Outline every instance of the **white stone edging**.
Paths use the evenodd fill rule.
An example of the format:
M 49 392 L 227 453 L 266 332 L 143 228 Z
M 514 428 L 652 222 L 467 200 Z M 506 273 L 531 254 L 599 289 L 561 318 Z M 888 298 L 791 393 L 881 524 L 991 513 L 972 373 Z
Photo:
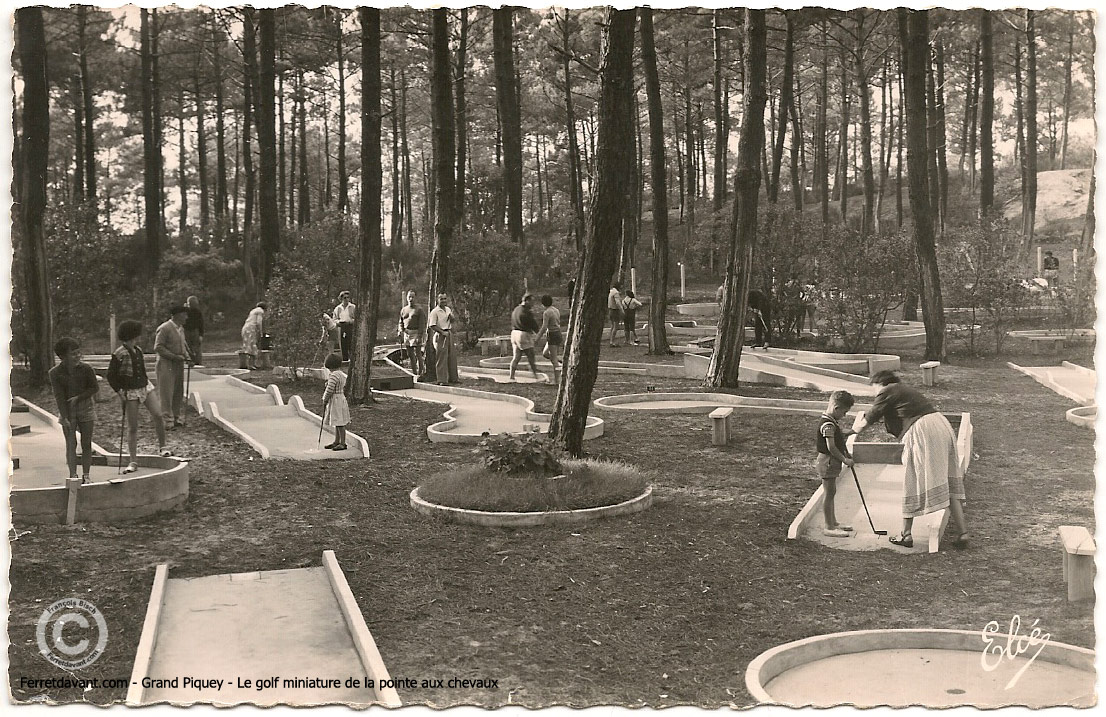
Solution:
M 417 487 L 410 492 L 410 504 L 416 511 L 425 515 L 439 517 L 452 522 L 501 527 L 529 527 L 541 525 L 556 525 L 576 524 L 605 517 L 630 514 L 643 511 L 651 506 L 653 498 L 651 485 L 641 494 L 631 499 L 612 505 L 583 509 L 554 511 L 508 512 L 470 510 L 430 503 L 419 496 Z

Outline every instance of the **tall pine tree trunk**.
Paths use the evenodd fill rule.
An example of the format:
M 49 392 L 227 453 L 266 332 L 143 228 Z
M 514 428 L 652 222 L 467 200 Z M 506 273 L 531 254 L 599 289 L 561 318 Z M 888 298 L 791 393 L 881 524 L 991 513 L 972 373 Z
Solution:
M 1024 251 L 1028 253 L 1034 239 L 1037 192 L 1037 74 L 1036 49 L 1035 11 L 1026 9 L 1025 15 L 1026 69 L 1025 118 L 1026 137 L 1024 146 L 1025 160 L 1025 177 L 1026 177 L 1023 214 Z
M 81 91 L 81 99 L 83 106 L 84 140 L 83 144 L 85 169 L 85 197 L 90 200 L 95 200 L 97 195 L 97 179 L 95 159 L 95 128 L 94 101 L 88 64 L 88 53 L 86 33 L 88 6 L 78 5 L 78 62 Z M 1067 123 L 1067 110 L 1065 109 L 1065 139 Z M 1065 107 L 1070 103 L 1065 102 Z
M 244 86 L 244 103 L 242 127 L 242 145 L 241 149 L 243 170 L 245 175 L 245 189 L 243 227 L 241 239 L 241 257 L 249 293 L 260 295 L 260 288 L 255 271 L 255 258 L 253 231 L 253 220 L 256 185 L 251 134 L 254 121 L 254 110 L 256 87 L 258 81 L 257 60 L 257 29 L 255 23 L 255 9 L 247 6 L 243 11 L 244 18 L 243 49 L 245 56 L 245 62 L 243 82 Z
M 431 262 L 429 305 L 436 305 L 436 295 L 449 290 L 449 253 L 454 231 L 455 199 L 455 177 L 454 110 L 450 64 L 449 33 L 446 8 L 432 10 L 431 79 L 430 86 L 431 94 L 432 144 L 435 203 L 434 222 L 434 244 Z
M 395 62 L 390 64 L 389 78 L 390 82 L 389 90 L 391 109 L 390 113 L 392 142 L 391 165 L 391 191 L 392 197 L 390 231 L 390 243 L 393 247 L 402 243 L 404 216 L 403 201 L 401 185 L 402 167 L 399 138 L 399 118 L 400 114 L 397 91 Z
M 346 98 L 345 81 L 346 80 L 344 34 L 342 27 L 345 14 L 343 10 L 337 9 L 337 49 L 338 95 L 339 106 L 338 125 L 337 169 L 338 175 L 338 211 L 345 214 L 349 208 L 349 194 L 346 164 Z
M 459 8 L 460 18 L 459 39 L 456 52 L 455 75 L 456 101 L 456 194 L 457 201 L 456 220 L 458 228 L 463 232 L 465 228 L 465 210 L 466 172 L 468 141 L 468 132 L 466 80 L 469 19 L 469 8 Z
M 608 9 L 600 71 L 599 140 L 595 157 L 597 173 L 586 246 L 582 262 L 566 340 L 564 369 L 549 432 L 550 436 L 571 455 L 581 456 L 583 436 L 598 368 L 599 354 L 595 349 L 600 343 L 605 322 L 607 292 L 618 261 L 618 242 L 625 204 L 631 200 L 631 165 L 634 160 L 632 106 L 634 89 L 633 58 L 635 10 L 620 11 Z
M 944 360 L 944 315 L 935 244 L 934 215 L 929 187 L 928 158 L 932 156 L 927 144 L 926 110 L 927 98 L 926 78 L 929 59 L 928 11 L 913 11 L 900 8 L 897 12 L 905 75 L 904 85 L 906 109 L 907 165 L 915 247 L 922 281 L 921 294 L 926 333 L 926 347 L 925 356 L 927 360 Z
M 47 47 L 41 7 L 22 7 L 15 11 L 15 27 L 23 84 L 23 103 L 21 150 L 21 176 L 15 178 L 20 183 L 18 215 L 22 231 L 20 251 L 23 269 L 23 302 L 21 320 L 28 339 L 27 353 L 30 365 L 30 382 L 33 387 L 46 386 L 48 372 L 53 364 L 52 314 L 48 278 L 50 274 L 48 269 L 43 220 L 47 202 L 47 180 L 50 120 L 47 63 Z
M 748 294 L 756 248 L 757 206 L 761 177 L 757 164 L 765 143 L 763 116 L 767 95 L 767 59 L 765 10 L 745 9 L 744 73 L 746 82 L 736 171 L 734 207 L 730 232 L 730 247 L 721 310 L 715 342 L 715 350 L 711 357 L 705 380 L 706 386 L 736 388 L 738 384 Z
M 227 178 L 225 115 L 222 67 L 222 51 L 223 39 L 221 33 L 217 30 L 213 16 L 212 21 L 212 73 L 215 84 L 216 118 L 216 170 L 215 193 L 215 214 L 217 218 L 226 216 L 229 210 Z
M 301 227 L 311 222 L 309 173 L 307 163 L 306 101 L 306 90 L 303 70 L 300 69 L 297 76 L 298 124 L 298 150 L 299 154 L 298 169 L 298 187 L 299 199 L 297 219 L 297 224 Z
M 187 227 L 188 219 L 188 201 L 187 162 L 184 120 L 184 93 L 182 87 L 178 92 L 178 184 L 180 203 L 178 237 L 183 238 Z
M 408 141 L 407 122 L 407 94 L 406 65 L 402 65 L 400 72 L 401 89 L 400 96 L 400 137 L 403 172 L 402 182 L 403 186 L 403 200 L 407 240 L 408 244 L 413 245 L 415 240 L 414 227 L 414 214 L 412 198 L 412 179 L 410 153 Z
M 195 117 L 197 132 L 197 145 L 198 179 L 200 198 L 200 223 L 203 230 L 206 243 L 206 231 L 210 222 L 210 204 L 208 174 L 207 139 L 203 96 L 201 92 L 201 82 L 198 66 L 193 81 L 195 104 Z
M 792 110 L 793 96 L 794 48 L 794 21 L 792 11 L 785 11 L 786 27 L 783 64 L 777 128 L 772 154 L 772 165 L 771 176 L 767 192 L 768 202 L 777 203 L 788 119 Z
M 669 263 L 667 175 L 665 140 L 663 126 L 663 112 L 654 36 L 652 9 L 644 6 L 640 11 L 641 15 L 640 27 L 642 47 L 641 52 L 646 84 L 649 120 L 651 186 L 653 202 L 653 248 L 652 283 L 649 313 L 649 351 L 655 355 L 666 355 L 671 353 L 666 332 L 665 316 L 667 305 L 668 273 Z M 720 190 L 716 185 L 715 196 L 720 196 Z
M 261 285 L 263 289 L 268 286 L 276 256 L 280 249 L 280 229 L 277 190 L 277 155 L 275 117 L 275 10 L 271 8 L 260 9 L 259 22 L 259 49 L 260 53 L 257 122 L 260 165 L 259 200 L 259 214 L 261 258 Z
M 381 232 L 382 228 L 381 85 L 380 60 L 380 9 L 361 7 L 359 11 L 362 37 L 362 101 L 361 124 L 362 178 L 364 185 L 360 194 L 358 298 L 357 303 L 360 309 L 357 313 L 353 349 L 351 353 L 350 398 L 354 404 L 372 403 L 371 382 L 372 357 L 378 328 L 382 265 Z
M 142 8 L 140 12 L 140 23 L 141 99 L 142 111 L 144 174 L 143 184 L 145 245 L 145 271 L 148 276 L 153 276 L 159 267 L 163 244 L 162 239 L 160 165 L 161 148 L 156 127 L 159 118 L 155 115 L 152 36 L 149 10 Z
M 563 10 L 562 37 L 562 67 L 564 83 L 566 114 L 566 132 L 568 139 L 569 161 L 569 187 L 574 219 L 573 234 L 577 250 L 582 250 L 586 232 L 582 185 L 582 169 L 580 165 L 580 154 L 572 89 L 569 52 L 570 41 L 569 11 L 567 7 Z
M 510 237 L 516 243 L 523 243 L 522 200 L 522 170 L 521 117 L 515 71 L 513 19 L 513 7 L 501 7 L 493 11 L 493 40 L 497 103 L 502 126 L 503 149 L 507 202 L 507 224 Z
M 1074 17 L 1070 14 L 1067 21 L 1068 37 L 1068 51 L 1065 59 L 1064 72 L 1065 82 L 1063 100 L 1063 118 L 1060 157 L 1060 170 L 1066 169 L 1069 138 L 1069 122 L 1071 113 L 1072 91 L 1072 68 L 1074 52 Z
M 936 127 L 937 142 L 934 148 L 937 164 L 938 192 L 940 223 L 940 232 L 943 236 L 948 209 L 948 178 L 947 155 L 947 139 L 945 97 L 945 70 L 943 41 L 939 37 L 935 43 L 936 81 L 935 89 Z
M 719 212 L 723 207 L 725 199 L 725 161 L 728 139 L 724 115 L 729 109 L 723 105 L 723 89 L 721 19 L 721 8 L 714 8 L 712 18 L 713 51 L 714 73 L 714 103 L 715 141 L 713 163 L 713 187 L 712 208 L 714 212 Z M 645 38 L 645 11 L 642 10 L 642 43 L 644 52 Z M 651 10 L 649 14 L 650 32 L 649 43 L 653 44 Z M 655 69 L 655 47 L 654 50 L 654 71 Z M 660 117 L 657 124 L 660 126 Z

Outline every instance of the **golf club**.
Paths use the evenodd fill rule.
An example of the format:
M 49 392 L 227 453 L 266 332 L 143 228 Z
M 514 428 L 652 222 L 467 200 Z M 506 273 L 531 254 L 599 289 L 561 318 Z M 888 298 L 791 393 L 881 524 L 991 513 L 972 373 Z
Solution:
M 888 534 L 888 531 L 884 530 L 876 530 L 869 511 L 867 507 L 857 474 L 854 467 L 850 465 L 850 469 L 852 473 L 868 520 L 874 534 L 878 536 L 884 536 Z
M 320 421 L 320 428 L 317 446 L 321 446 L 321 441 L 324 427 L 325 423 L 325 419 L 329 401 L 327 404 L 324 404 L 324 408 L 321 420 Z
M 126 419 L 126 400 L 124 394 L 120 393 L 122 413 L 121 414 L 121 418 L 120 439 L 118 445 L 119 459 L 117 467 L 117 475 L 121 475 L 122 470 L 123 452 L 123 438 Z
M 190 390 L 190 379 L 192 364 L 190 361 L 187 365 L 186 380 L 186 384 L 184 398 L 185 403 L 187 404 L 189 400 Z

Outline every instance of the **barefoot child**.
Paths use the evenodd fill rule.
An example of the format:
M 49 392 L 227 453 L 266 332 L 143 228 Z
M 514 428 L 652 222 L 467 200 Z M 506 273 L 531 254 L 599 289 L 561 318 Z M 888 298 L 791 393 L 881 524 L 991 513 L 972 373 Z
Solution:
M 624 332 L 627 342 L 637 346 L 639 343 L 636 333 L 636 312 L 643 304 L 635 296 L 633 290 L 626 290 L 626 297 L 622 300 Z
M 347 446 L 345 442 L 346 433 L 345 426 L 350 422 L 350 414 L 348 404 L 344 392 L 347 376 L 341 369 L 343 363 L 341 355 L 332 353 L 327 356 L 324 366 L 331 371 L 325 387 L 323 397 L 326 425 L 334 428 L 335 434 L 335 441 L 324 448 L 336 451 L 346 450 Z
M 129 463 L 122 473 L 132 473 L 138 470 L 136 455 L 140 405 L 144 403 L 152 417 L 159 445 L 159 456 L 169 456 L 173 455 L 166 447 L 166 432 L 158 393 L 147 377 L 143 352 L 137 343 L 143 332 L 143 324 L 134 320 L 125 320 L 118 327 L 117 336 L 121 342 L 112 355 L 106 377 L 111 387 L 120 394 L 128 426 L 128 441 Z
M 840 428 L 839 422 L 854 404 L 854 397 L 845 390 L 839 390 L 832 393 L 826 412 L 821 415 L 816 441 L 818 455 L 816 460 L 818 475 L 822 479 L 824 492 L 823 510 L 825 527 L 823 533 L 829 537 L 848 537 L 852 527 L 838 523 L 836 519 L 834 501 L 836 490 L 836 480 L 840 473 L 843 465 L 853 466 L 854 462 L 847 449 L 845 439 L 848 432 Z
M 89 484 L 92 453 L 92 437 L 95 419 L 93 397 L 99 392 L 96 376 L 91 367 L 81 361 L 82 356 L 79 342 L 69 337 L 63 337 L 56 342 L 54 350 L 61 362 L 49 371 L 49 378 L 55 397 L 66 444 L 66 459 L 71 481 L 77 478 L 76 434 L 79 430 L 81 444 L 82 484 Z

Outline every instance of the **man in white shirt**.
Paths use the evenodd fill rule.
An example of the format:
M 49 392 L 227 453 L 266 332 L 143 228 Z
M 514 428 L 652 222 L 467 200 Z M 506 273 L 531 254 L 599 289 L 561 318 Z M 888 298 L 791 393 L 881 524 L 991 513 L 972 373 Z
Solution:
M 353 334 L 356 311 L 356 305 L 350 302 L 351 295 L 349 291 L 344 291 L 339 294 L 340 302 L 332 313 L 333 319 L 337 322 L 340 333 L 340 344 L 343 362 L 349 361 L 349 352 Z
M 619 283 L 615 283 L 610 290 L 608 297 L 608 310 L 610 322 L 610 347 L 617 346 L 615 340 L 618 329 L 623 323 L 623 317 L 622 298 L 620 292 L 621 287 Z
M 428 329 L 432 339 L 431 344 L 435 354 L 435 380 L 438 385 L 459 382 L 459 378 L 453 342 L 452 331 L 454 327 L 455 317 L 453 310 L 448 305 L 448 296 L 444 293 L 439 293 L 437 299 L 437 305 L 430 313 L 428 317 Z

